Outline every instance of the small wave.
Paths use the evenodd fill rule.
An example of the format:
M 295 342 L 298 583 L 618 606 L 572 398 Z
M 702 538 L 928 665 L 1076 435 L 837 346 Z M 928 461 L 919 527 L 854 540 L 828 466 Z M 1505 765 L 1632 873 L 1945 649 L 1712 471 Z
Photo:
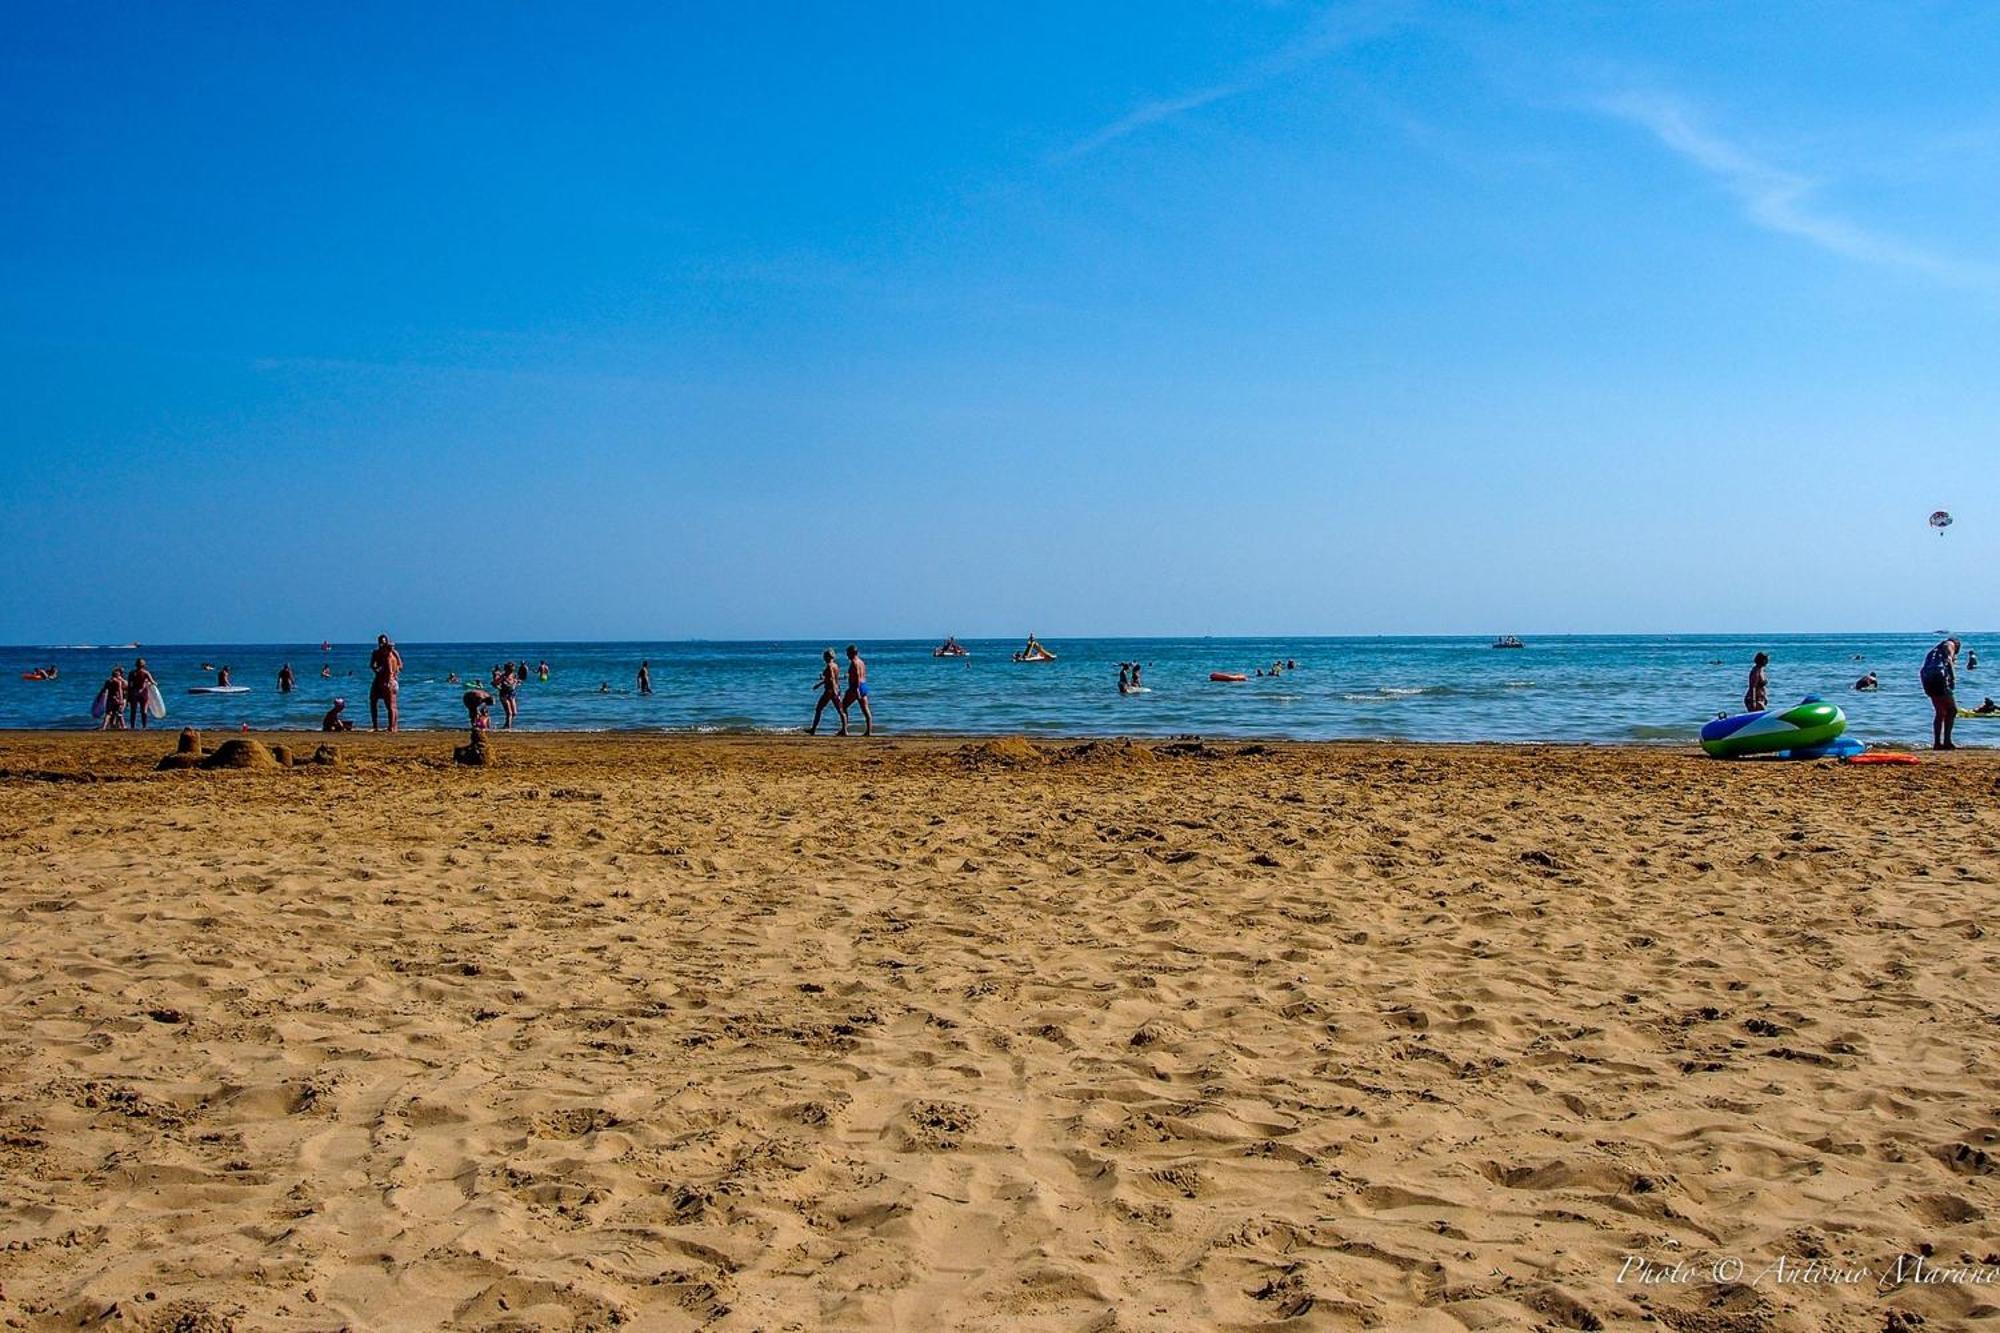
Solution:
M 1626 734 L 1629 738 L 1639 740 L 1698 740 L 1700 733 L 1699 727 L 1683 724 L 1663 725 L 1645 724 L 1635 724 L 1626 728 Z
M 1463 692 L 1457 687 L 1447 684 L 1439 684 L 1419 687 L 1403 687 L 1383 686 L 1367 693 L 1343 693 L 1340 698 L 1349 702 L 1370 702 L 1374 703 L 1419 697 L 1428 698 L 1457 696 Z
M 1531 680 L 1525 680 L 1513 681 L 1503 681 L 1503 688 L 1510 689 L 1526 689 L 1535 688 L 1537 683 Z

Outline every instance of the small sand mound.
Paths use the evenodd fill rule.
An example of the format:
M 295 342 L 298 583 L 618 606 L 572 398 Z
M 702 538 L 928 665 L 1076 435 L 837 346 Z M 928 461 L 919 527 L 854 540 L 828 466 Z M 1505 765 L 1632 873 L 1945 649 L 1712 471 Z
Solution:
M 1218 759 L 1226 757 L 1226 752 L 1218 747 L 1208 745 L 1198 738 L 1187 738 L 1174 740 L 1154 747 L 1153 753 L 1161 757 L 1207 759 Z
M 196 768 L 204 757 L 200 734 L 195 728 L 187 727 L 180 732 L 175 753 L 165 757 L 156 765 L 156 770 L 162 771 Z
M 480 731 L 471 731 L 467 744 L 454 747 L 452 757 L 454 763 L 473 766 L 485 766 L 494 763 L 493 751 L 486 732 Z
M 281 766 L 279 761 L 268 748 L 259 741 L 242 738 L 232 738 L 221 743 L 214 752 L 199 762 L 198 767 L 206 770 L 223 769 L 275 768 Z
M 1008 736 L 966 745 L 956 752 L 957 758 L 967 767 L 1027 768 L 1044 766 L 1048 757 L 1045 752 L 1020 736 Z
M 1148 766 L 1156 762 L 1151 751 L 1128 740 L 1094 740 L 1066 747 L 1056 752 L 1053 758 L 1057 764 L 1115 768 L 1128 768 Z

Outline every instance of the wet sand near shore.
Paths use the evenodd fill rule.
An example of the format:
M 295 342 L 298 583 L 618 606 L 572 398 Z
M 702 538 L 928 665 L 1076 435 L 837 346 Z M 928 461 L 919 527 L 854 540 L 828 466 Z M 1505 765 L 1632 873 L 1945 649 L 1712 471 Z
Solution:
M 497 735 L 494 768 L 451 765 L 452 733 L 276 738 L 340 751 L 327 768 L 154 773 L 175 732 L 0 736 L 0 1318 L 12 1328 L 269 1329 L 1673 1329 L 1682 1333 L 1959 1328 L 2000 1316 L 2000 1282 L 1773 1281 L 1777 1258 L 1882 1276 L 1900 1253 L 1940 1266 L 2000 1264 L 2000 1005 L 1992 908 L 2000 861 L 2000 755 L 1963 752 L 1912 769 L 1712 762 L 1674 751 L 1622 749 Z M 1688 1280 L 1641 1283 L 1630 1258 L 1688 1266 Z

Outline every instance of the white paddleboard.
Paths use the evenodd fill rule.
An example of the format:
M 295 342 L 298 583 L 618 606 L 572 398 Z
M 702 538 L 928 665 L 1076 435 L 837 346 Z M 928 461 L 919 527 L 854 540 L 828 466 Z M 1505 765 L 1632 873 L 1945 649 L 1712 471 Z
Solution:
M 208 686 L 191 687 L 187 693 L 193 695 L 235 695 L 249 692 L 250 687 L 238 685 Z
M 145 710 L 149 717 L 156 720 L 164 718 L 167 714 L 162 696 L 156 684 L 148 684 L 144 701 Z

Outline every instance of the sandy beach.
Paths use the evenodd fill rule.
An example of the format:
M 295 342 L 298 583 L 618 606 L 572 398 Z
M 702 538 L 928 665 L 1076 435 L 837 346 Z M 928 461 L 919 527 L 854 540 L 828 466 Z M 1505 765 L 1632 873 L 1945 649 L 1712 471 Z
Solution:
M 171 733 L 0 738 L 0 1317 L 8 1327 L 187 1329 L 1480 1329 L 1665 1327 L 1683 1333 L 1956 1328 L 2000 1313 L 1994 1214 L 2000 1211 L 2000 1014 L 1990 916 L 2000 845 L 2000 756 L 1963 753 L 1910 769 L 1719 763 L 1653 749 L 501 737 L 494 768 L 453 767 L 448 733 L 339 737 L 336 764 L 300 770 L 154 773 Z M 1896 1280 L 1896 1255 L 1965 1268 L 1952 1280 Z M 1818 1263 L 1817 1280 L 1787 1280 L 1777 1260 Z

